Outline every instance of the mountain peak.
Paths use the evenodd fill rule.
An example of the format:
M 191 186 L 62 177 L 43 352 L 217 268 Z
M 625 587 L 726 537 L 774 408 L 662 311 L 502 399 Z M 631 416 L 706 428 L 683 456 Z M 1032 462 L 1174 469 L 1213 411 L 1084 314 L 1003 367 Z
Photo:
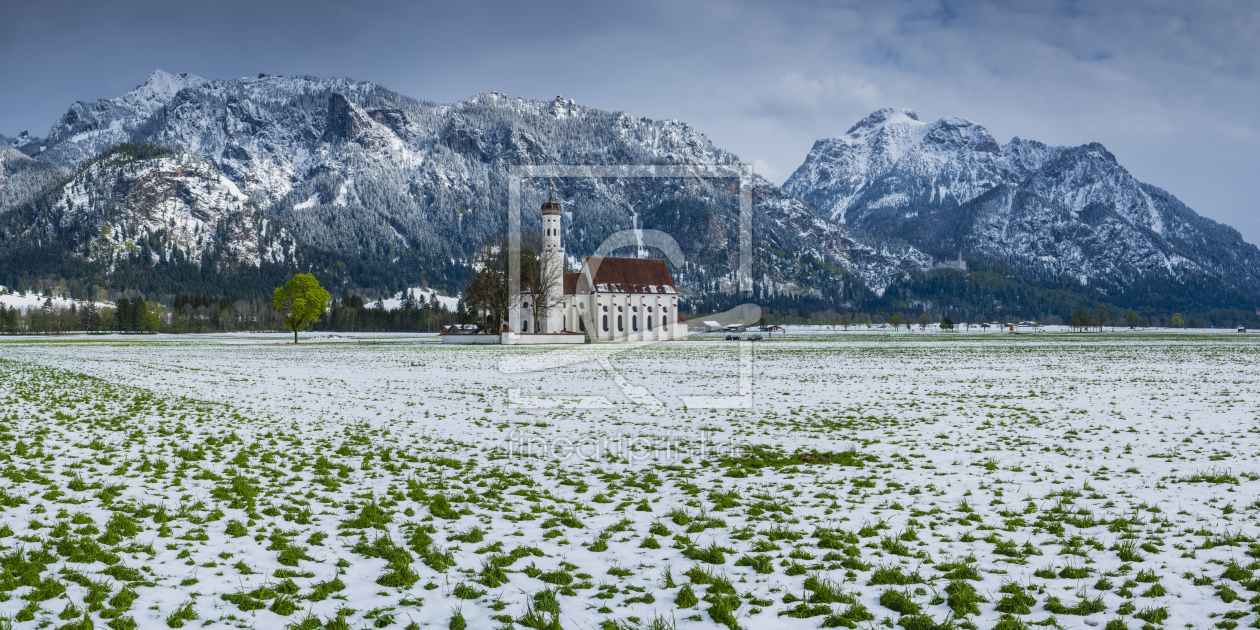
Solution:
M 916 123 L 922 123 L 915 111 L 905 108 L 882 108 L 872 113 L 857 123 L 847 131 L 845 135 L 852 135 L 862 130 L 870 130 L 891 124 L 911 122 Z
M 209 81 L 199 76 L 186 73 L 176 75 L 157 68 L 149 76 L 144 83 L 130 93 L 140 95 L 153 99 L 165 100 L 172 97 L 180 90 L 193 85 L 200 85 Z

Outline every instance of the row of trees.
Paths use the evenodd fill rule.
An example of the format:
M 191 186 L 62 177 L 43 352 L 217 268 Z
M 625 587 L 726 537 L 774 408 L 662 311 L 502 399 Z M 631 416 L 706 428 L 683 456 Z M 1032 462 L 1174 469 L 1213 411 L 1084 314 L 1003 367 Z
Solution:
M 82 303 L 56 304 L 48 297 L 41 306 L 36 308 L 21 309 L 0 304 L 0 334 L 30 333 L 35 334 L 53 334 L 69 332 L 99 332 L 110 331 L 139 333 L 144 332 L 158 332 L 161 326 L 160 318 L 142 298 L 121 299 L 112 307 L 100 307 L 94 302 Z
M 1078 331 L 1102 330 L 1109 327 L 1144 328 L 1152 327 L 1167 328 L 1231 328 L 1238 326 L 1260 329 L 1260 314 L 1248 314 L 1244 312 L 1232 312 L 1210 317 L 1206 315 L 1184 316 L 1178 312 L 1168 315 L 1142 315 L 1132 310 L 1125 312 L 1113 311 L 1103 306 L 1097 306 L 1092 310 L 1078 308 L 1066 317 L 1051 314 L 1038 317 L 1021 317 L 1002 315 L 989 318 L 982 314 L 959 315 L 947 313 L 892 314 L 872 313 L 843 313 L 832 310 L 811 313 L 800 309 L 767 309 L 762 323 L 817 325 L 839 327 L 848 330 L 853 327 L 871 327 L 885 325 L 910 329 L 916 324 L 922 329 L 936 322 L 946 329 L 961 327 L 969 328 L 987 323 L 1003 326 L 1011 322 L 1030 320 L 1049 325 L 1066 325 Z
M 366 305 L 361 297 L 350 293 L 343 293 L 340 300 L 332 303 L 328 313 L 312 324 L 312 329 L 345 332 L 438 332 L 441 327 L 455 323 L 459 317 L 458 313 L 453 313 L 438 301 L 434 293 L 428 301 L 417 297 L 409 290 L 398 309 L 386 310 L 380 302 Z
M 47 297 L 39 307 L 20 309 L 0 304 L 0 334 L 51 334 L 89 332 L 166 333 L 259 332 L 291 329 L 285 321 L 292 309 L 278 309 L 272 299 L 238 300 L 202 295 L 179 295 L 169 306 L 139 298 L 120 298 L 113 306 L 99 306 L 94 302 L 74 303 L 57 302 Z M 439 303 L 435 295 L 429 300 L 421 299 L 409 292 L 398 309 L 386 310 L 380 300 L 366 305 L 361 296 L 347 292 L 315 316 L 309 327 L 314 330 L 344 332 L 436 332 L 443 326 L 456 323 L 458 316 Z

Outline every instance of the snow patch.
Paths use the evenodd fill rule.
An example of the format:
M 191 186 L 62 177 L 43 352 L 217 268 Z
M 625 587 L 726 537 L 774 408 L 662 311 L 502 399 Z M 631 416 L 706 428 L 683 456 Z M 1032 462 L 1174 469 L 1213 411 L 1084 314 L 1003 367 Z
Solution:
M 304 210 L 315 206 L 320 203 L 320 196 L 318 192 L 311 195 L 307 200 L 294 205 L 294 210 Z
M 430 302 L 432 296 L 436 295 L 439 303 L 449 311 L 453 312 L 458 308 L 459 298 L 440 295 L 434 289 L 419 287 L 413 287 L 410 290 L 418 301 Z M 384 300 L 380 302 L 386 310 L 395 310 L 401 307 L 403 301 L 406 296 L 405 292 L 397 292 L 392 298 Z

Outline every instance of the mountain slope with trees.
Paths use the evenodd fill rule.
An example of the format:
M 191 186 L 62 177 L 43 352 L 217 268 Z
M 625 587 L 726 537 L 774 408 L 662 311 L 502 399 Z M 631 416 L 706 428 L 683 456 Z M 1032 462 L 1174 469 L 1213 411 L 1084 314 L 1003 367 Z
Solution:
M 948 118 L 925 124 L 910 110 L 883 109 L 871 114 L 839 138 L 819 140 L 783 187 L 826 215 L 861 233 L 902 239 L 939 260 L 961 258 L 1003 268 L 1003 275 L 1032 288 L 1062 287 L 1089 300 L 1168 308 L 1228 307 L 1252 310 L 1260 304 L 1260 249 L 1244 241 L 1236 230 L 1196 214 L 1170 193 L 1135 179 L 1102 145 L 1094 143 L 1073 147 L 1053 147 L 1017 138 L 1002 146 L 982 127 L 964 119 Z
M 157 72 L 135 90 L 118 98 L 72 105 L 44 139 L 27 137 L 24 146 L 39 148 L 37 161 L 77 170 L 120 143 L 151 143 L 171 148 L 179 160 L 201 159 L 295 240 L 297 248 L 275 263 L 316 274 L 331 287 L 388 293 L 418 283 L 457 292 L 469 278 L 477 246 L 505 231 L 509 169 L 517 165 L 559 164 L 736 166 L 740 161 L 684 122 L 652 120 L 583 106 L 565 98 L 539 102 L 486 92 L 449 105 L 417 101 L 373 84 L 343 79 L 262 76 L 222 81 Z M 699 168 L 695 177 L 675 178 L 529 180 L 523 185 L 523 229 L 538 229 L 537 207 L 552 188 L 565 205 L 566 248 L 573 266 L 619 230 L 660 229 L 675 236 L 689 260 L 674 272 L 678 283 L 694 296 L 733 294 L 737 264 L 738 186 L 734 180 L 708 179 Z M 759 295 L 836 300 L 881 293 L 900 271 L 917 268 L 927 257 L 903 243 L 861 238 L 760 177 L 750 181 L 755 207 L 754 285 Z M 66 270 L 95 260 L 82 241 L 60 233 L 59 269 Z M 48 240 L 23 238 L 32 228 L 10 218 L 6 251 L 47 247 Z M 17 216 L 29 223 L 56 209 L 37 209 Z M 118 286 L 118 276 L 97 274 L 93 281 Z M 208 274 L 204 283 L 221 282 Z

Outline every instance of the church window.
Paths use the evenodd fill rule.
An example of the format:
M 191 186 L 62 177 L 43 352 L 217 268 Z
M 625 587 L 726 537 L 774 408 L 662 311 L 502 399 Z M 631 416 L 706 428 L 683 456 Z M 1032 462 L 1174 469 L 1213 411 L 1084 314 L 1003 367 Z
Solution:
M 608 332 L 609 328 L 608 315 L 604 314 L 602 320 L 603 328 L 604 332 Z
M 583 319 L 579 317 L 578 323 L 579 325 L 579 331 L 581 332 L 585 332 L 585 328 Z
M 632 326 L 632 330 L 637 332 L 638 330 L 638 322 L 637 315 L 633 315 L 631 320 Z
M 523 320 L 522 323 L 522 332 L 529 332 L 529 321 L 527 320 Z
M 661 319 L 662 319 L 662 321 L 661 325 L 663 329 L 668 330 L 668 322 L 667 317 L 663 315 Z
M 617 315 L 617 326 L 618 332 L 624 331 L 623 315 Z
M 653 327 L 652 324 L 652 316 L 650 315 L 645 319 L 647 326 L 647 331 L 651 331 Z

